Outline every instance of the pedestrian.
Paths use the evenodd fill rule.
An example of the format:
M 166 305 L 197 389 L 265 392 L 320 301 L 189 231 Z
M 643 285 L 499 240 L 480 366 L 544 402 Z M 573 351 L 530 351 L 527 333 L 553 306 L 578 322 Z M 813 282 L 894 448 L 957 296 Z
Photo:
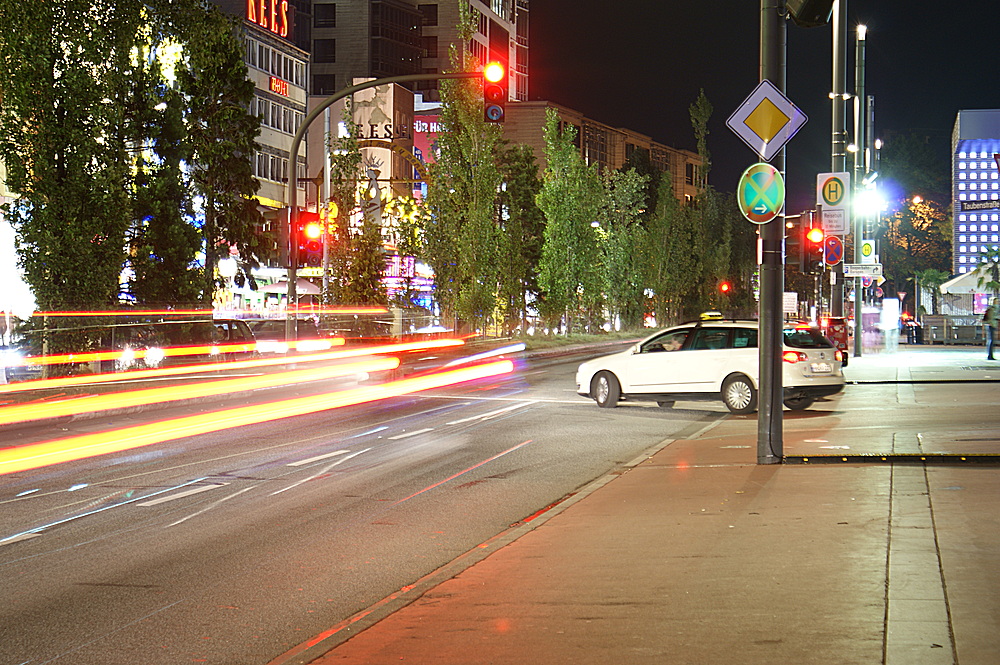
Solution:
M 993 297 L 983 316 L 983 322 L 987 348 L 987 360 L 995 360 L 993 353 L 994 349 L 994 343 L 997 331 L 997 299 Z

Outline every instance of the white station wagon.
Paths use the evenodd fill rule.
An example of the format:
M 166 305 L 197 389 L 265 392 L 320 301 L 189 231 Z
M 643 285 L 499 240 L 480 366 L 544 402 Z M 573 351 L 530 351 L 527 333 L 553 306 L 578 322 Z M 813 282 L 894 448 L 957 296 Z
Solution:
M 578 368 L 576 379 L 578 394 L 595 399 L 600 407 L 614 408 L 620 400 L 651 400 L 666 408 L 681 400 L 721 400 L 731 412 L 739 414 L 753 413 L 757 409 L 759 362 L 757 321 L 733 321 L 710 320 L 689 323 L 661 330 L 624 351 L 584 362 Z M 785 407 L 797 410 L 808 408 L 819 398 L 839 393 L 845 386 L 840 351 L 816 329 L 806 324 L 786 323 L 783 328 L 782 377 Z

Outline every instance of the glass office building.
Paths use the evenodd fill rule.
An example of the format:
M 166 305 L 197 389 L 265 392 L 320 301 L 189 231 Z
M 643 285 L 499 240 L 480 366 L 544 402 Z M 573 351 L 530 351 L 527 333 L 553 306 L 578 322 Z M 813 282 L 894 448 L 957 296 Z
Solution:
M 960 110 L 957 116 L 952 139 L 952 188 L 954 219 L 953 252 L 953 274 L 969 273 L 982 259 L 984 255 L 1000 245 L 1000 163 L 1000 110 Z

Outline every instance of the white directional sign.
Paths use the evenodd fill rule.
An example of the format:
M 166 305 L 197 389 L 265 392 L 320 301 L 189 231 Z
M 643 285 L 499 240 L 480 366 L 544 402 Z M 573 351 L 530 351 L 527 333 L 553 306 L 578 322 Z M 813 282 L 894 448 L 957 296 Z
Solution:
M 765 78 L 737 109 L 726 122 L 727 126 L 766 161 L 770 161 L 807 121 L 807 116 L 790 101 L 780 90 Z
M 883 273 L 883 268 L 882 264 L 845 264 L 843 266 L 843 273 L 844 277 L 881 277 Z

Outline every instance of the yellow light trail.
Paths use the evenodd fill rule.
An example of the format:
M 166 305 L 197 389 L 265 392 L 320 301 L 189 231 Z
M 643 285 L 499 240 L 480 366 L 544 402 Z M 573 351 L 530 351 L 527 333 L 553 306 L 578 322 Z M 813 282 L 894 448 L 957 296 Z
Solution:
M 320 395 L 297 398 L 264 404 L 229 409 L 96 433 L 81 435 L 0 450 L 0 476 L 79 459 L 118 452 L 159 443 L 251 424 L 255 424 L 362 403 L 509 373 L 513 371 L 513 362 L 505 360 L 475 366 L 404 379 L 375 386 L 366 386 Z
M 197 373 L 250 369 L 290 364 L 296 364 L 340 359 L 367 355 L 390 354 L 464 345 L 464 341 L 456 339 L 440 339 L 417 342 L 352 347 L 342 350 L 310 354 L 248 360 L 188 365 L 113 373 L 106 373 L 46 379 L 37 379 L 0 385 L 0 394 L 47 388 L 59 388 L 77 385 L 129 381 L 140 379 L 159 378 Z
M 175 401 L 220 395 L 228 393 L 320 380 L 341 376 L 371 372 L 392 370 L 398 367 L 400 359 L 393 357 L 383 357 L 363 361 L 333 366 L 279 372 L 248 377 L 217 379 L 211 381 L 114 393 L 88 395 L 62 400 L 10 405 L 0 408 L 0 425 L 20 423 L 47 418 L 54 418 Z

